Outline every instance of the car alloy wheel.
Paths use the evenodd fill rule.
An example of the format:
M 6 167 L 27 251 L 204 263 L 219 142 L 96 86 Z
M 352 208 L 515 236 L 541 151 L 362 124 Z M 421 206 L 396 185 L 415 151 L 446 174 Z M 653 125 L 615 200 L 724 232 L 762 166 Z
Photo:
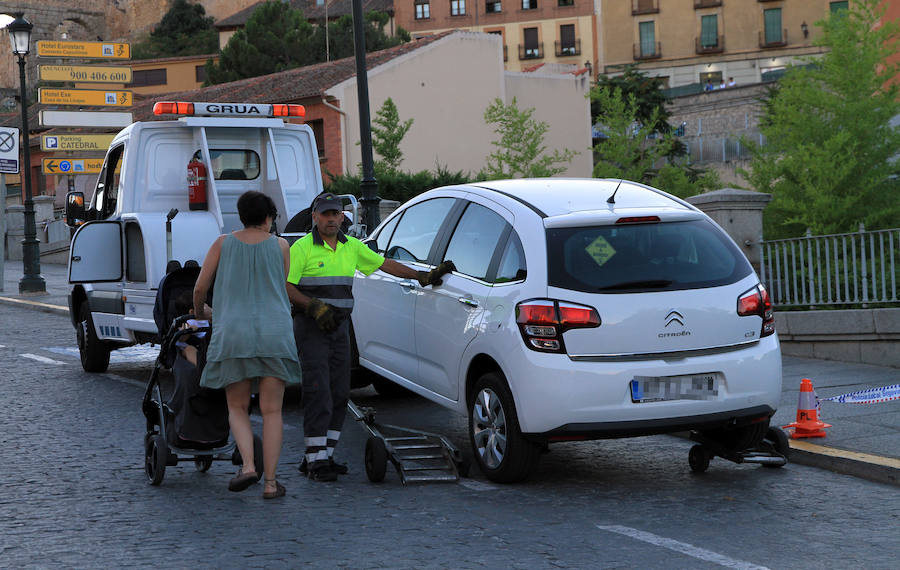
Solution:
M 473 403 L 472 412 L 472 434 L 476 452 L 485 466 L 491 469 L 498 468 L 506 455 L 507 445 L 507 434 L 506 417 L 500 398 L 490 388 L 484 388 L 477 395 Z

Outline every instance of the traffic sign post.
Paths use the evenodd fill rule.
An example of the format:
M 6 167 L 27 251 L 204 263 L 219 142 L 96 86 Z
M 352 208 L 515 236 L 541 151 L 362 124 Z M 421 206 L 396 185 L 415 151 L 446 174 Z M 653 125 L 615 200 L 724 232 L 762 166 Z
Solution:
M 132 91 L 83 90 L 39 88 L 39 102 L 45 104 L 74 105 L 99 106 L 132 106 Z
M 20 132 L 18 128 L 0 127 L 0 173 L 18 174 L 19 170 L 19 134 Z M 5 203 L 0 205 L 5 208 Z M 5 194 L 2 198 L 5 200 Z
M 50 81 L 80 82 L 93 83 L 131 83 L 133 78 L 132 69 L 128 67 L 86 66 L 56 65 L 39 65 L 39 76 L 41 80 Z
M 102 42 L 78 42 L 56 41 L 37 41 L 37 55 L 48 57 L 68 57 L 110 59 L 130 59 L 130 45 L 124 43 Z
M 99 151 L 104 152 L 107 150 L 116 134 L 53 134 L 53 135 L 41 135 L 41 150 L 46 151 Z
M 102 170 L 104 158 L 44 158 L 42 161 L 42 170 L 43 174 L 56 175 L 97 174 Z

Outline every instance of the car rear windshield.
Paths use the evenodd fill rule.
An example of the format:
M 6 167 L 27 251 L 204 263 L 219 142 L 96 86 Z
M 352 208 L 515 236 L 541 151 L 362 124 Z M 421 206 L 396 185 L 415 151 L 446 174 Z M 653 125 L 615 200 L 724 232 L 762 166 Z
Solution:
M 752 268 L 737 247 L 707 219 L 675 222 L 553 228 L 547 230 L 549 286 L 587 292 L 624 293 L 648 291 L 691 289 L 718 286 L 736 282 L 752 272 Z

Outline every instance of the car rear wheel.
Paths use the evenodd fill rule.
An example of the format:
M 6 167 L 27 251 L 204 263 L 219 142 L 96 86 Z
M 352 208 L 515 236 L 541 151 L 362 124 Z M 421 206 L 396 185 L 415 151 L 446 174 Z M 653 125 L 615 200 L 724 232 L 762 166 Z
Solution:
M 77 341 L 82 365 L 85 372 L 102 373 L 108 369 L 110 357 L 110 350 L 96 335 L 93 322 L 87 301 L 79 307 L 79 321 L 76 329 Z
M 495 371 L 482 375 L 476 382 L 472 392 L 473 396 L 469 406 L 469 434 L 476 461 L 481 469 L 490 480 L 504 483 L 522 481 L 536 468 L 540 455 L 540 446 L 524 438 L 521 433 L 512 396 L 503 375 Z

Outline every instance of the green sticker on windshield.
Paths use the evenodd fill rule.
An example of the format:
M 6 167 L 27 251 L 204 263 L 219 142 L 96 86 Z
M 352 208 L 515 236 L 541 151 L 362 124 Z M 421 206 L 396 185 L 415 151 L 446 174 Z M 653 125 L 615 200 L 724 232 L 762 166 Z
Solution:
M 592 243 L 585 247 L 585 250 L 599 266 L 603 265 L 612 257 L 616 254 L 616 251 L 602 235 L 596 238 Z

